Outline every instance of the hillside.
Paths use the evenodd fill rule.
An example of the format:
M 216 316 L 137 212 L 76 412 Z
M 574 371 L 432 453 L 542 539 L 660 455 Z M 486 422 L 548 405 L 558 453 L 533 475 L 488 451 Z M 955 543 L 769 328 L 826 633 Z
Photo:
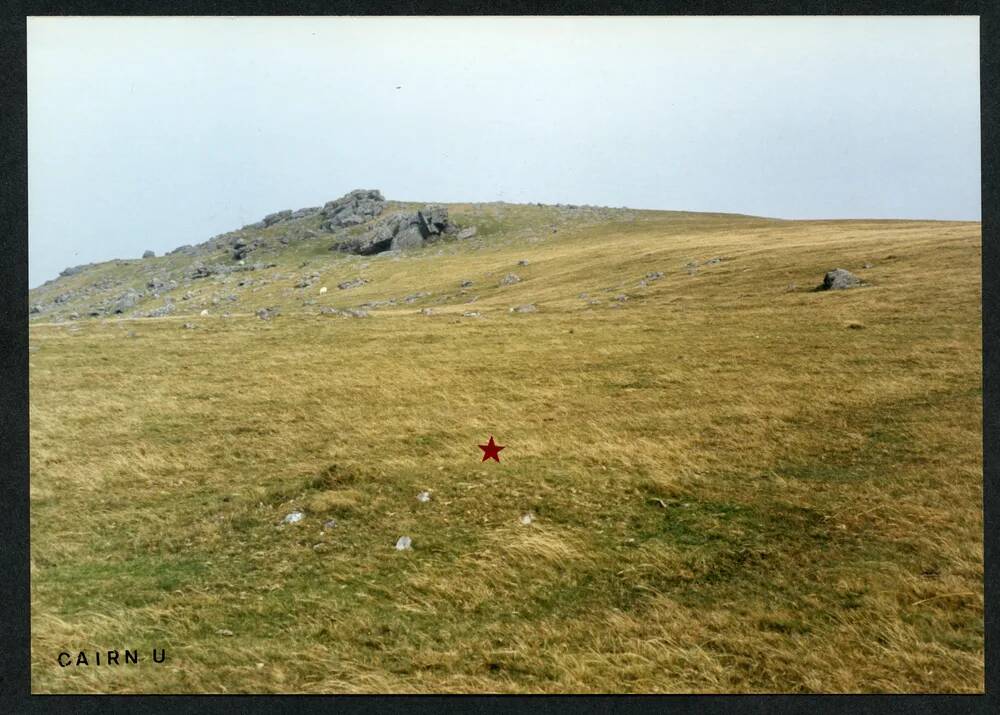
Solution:
M 41 692 L 982 692 L 983 686 L 980 224 L 918 221 L 782 221 L 744 216 L 586 207 L 386 202 L 378 215 L 336 227 L 320 208 L 265 221 L 164 256 L 88 266 L 31 291 L 30 341 L 33 691 Z M 166 648 L 164 665 L 60 668 L 59 651 Z M 400 213 L 444 216 L 448 224 L 421 240 L 397 220 L 383 241 L 378 227 Z M 851 290 L 813 290 L 833 268 L 846 268 L 865 282 Z M 498 463 L 480 461 L 488 436 L 504 447 Z M 412 240 L 414 246 L 355 256 L 356 249 Z M 412 538 L 412 549 L 394 549 L 400 536 Z

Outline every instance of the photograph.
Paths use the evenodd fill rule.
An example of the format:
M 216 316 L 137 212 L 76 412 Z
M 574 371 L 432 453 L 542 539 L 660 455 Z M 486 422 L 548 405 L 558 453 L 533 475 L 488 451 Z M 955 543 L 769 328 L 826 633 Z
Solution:
M 984 394 L 980 24 L 978 15 L 514 16 L 150 16 L 26 16 L 28 297 L 12 318 L 27 334 L 28 506 L 31 695 L 316 694 L 984 694 Z

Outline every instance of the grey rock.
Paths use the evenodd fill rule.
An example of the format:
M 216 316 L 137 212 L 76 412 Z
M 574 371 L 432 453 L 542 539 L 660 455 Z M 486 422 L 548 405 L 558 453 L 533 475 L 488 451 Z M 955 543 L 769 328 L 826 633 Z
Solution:
M 501 279 L 499 284 L 502 286 L 512 285 L 521 282 L 522 279 L 516 274 L 512 273 L 509 273 Z
M 474 227 L 468 227 L 460 230 L 457 235 L 457 238 L 463 240 L 471 238 L 477 236 L 477 228 L 473 226 Z
M 89 264 L 85 264 L 69 267 L 60 272 L 59 276 L 66 277 L 75 275 L 95 265 L 91 263 Z
M 522 259 L 518 261 L 518 266 L 525 266 L 529 265 L 529 261 L 525 259 Z
M 112 306 L 111 312 L 115 314 L 122 314 L 129 310 L 133 309 L 140 299 L 142 295 L 134 290 L 130 289 L 120 296 L 118 298 Z
M 196 329 L 197 326 L 195 324 L 188 322 L 187 322 L 183 324 L 183 328 L 186 329 Z
M 839 290 L 858 286 L 863 283 L 858 277 L 846 270 L 838 268 L 825 274 L 822 285 L 818 286 L 817 290 Z
M 297 523 L 301 521 L 305 518 L 305 514 L 302 512 L 297 510 L 291 512 L 283 518 L 283 523 L 290 524 Z
M 408 536 L 400 536 L 395 545 L 395 549 L 399 551 L 412 549 L 412 539 Z
M 30 314 L 38 314 L 42 313 L 44 309 L 41 304 L 33 304 L 30 308 Z
M 156 257 L 156 255 L 154 251 L 150 250 L 145 250 L 141 257 L 144 259 L 152 258 Z
M 368 283 L 368 279 L 362 277 L 358 277 L 338 284 L 338 289 L 344 290 L 359 287 L 364 285 Z
M 293 212 L 290 210 L 282 210 L 265 216 L 262 220 L 262 222 L 265 228 L 290 218 Z
M 281 314 L 279 308 L 275 307 L 265 307 L 257 310 L 256 313 L 257 317 L 262 320 L 269 320 Z
M 319 213 L 325 218 L 321 225 L 322 229 L 333 232 L 341 228 L 363 224 L 381 215 L 386 201 L 378 190 L 355 190 L 340 198 L 326 203 Z
M 471 287 L 474 283 L 470 280 L 464 280 L 460 285 L 460 287 L 464 288 Z
M 530 313 L 537 312 L 537 307 L 533 304 L 526 304 L 524 305 L 517 306 L 509 308 L 509 312 L 524 313 Z

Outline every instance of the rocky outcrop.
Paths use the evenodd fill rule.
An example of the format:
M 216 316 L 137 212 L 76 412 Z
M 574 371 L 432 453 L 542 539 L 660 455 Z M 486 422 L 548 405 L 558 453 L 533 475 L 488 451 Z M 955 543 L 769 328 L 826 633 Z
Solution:
M 143 251 L 142 258 L 145 259 L 157 257 L 154 251 L 150 250 Z
M 449 221 L 447 208 L 439 205 L 428 205 L 416 212 L 398 212 L 380 221 L 364 234 L 348 238 L 333 246 L 331 250 L 337 250 L 362 255 L 369 255 L 390 250 L 402 250 L 421 246 L 437 239 L 446 234 L 454 233 L 456 229 Z
M 85 264 L 69 267 L 60 272 L 59 276 L 66 277 L 75 275 L 95 265 L 96 264 L 90 263 L 89 264 Z
M 320 228 L 332 232 L 342 228 L 363 224 L 381 215 L 386 201 L 379 190 L 359 190 L 353 191 L 338 199 L 326 203 L 320 212 L 324 219 Z

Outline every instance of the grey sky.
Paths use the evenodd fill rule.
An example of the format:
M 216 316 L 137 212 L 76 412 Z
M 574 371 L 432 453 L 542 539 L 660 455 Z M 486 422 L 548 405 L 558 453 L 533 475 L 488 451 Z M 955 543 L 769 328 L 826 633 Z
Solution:
M 321 204 L 354 188 L 379 188 L 390 200 L 560 202 L 648 208 L 737 212 L 789 218 L 855 217 L 980 219 L 978 18 L 735 18 L 29 18 L 28 26 L 30 285 L 36 286 L 69 265 L 164 251 L 242 226 L 276 210 Z

